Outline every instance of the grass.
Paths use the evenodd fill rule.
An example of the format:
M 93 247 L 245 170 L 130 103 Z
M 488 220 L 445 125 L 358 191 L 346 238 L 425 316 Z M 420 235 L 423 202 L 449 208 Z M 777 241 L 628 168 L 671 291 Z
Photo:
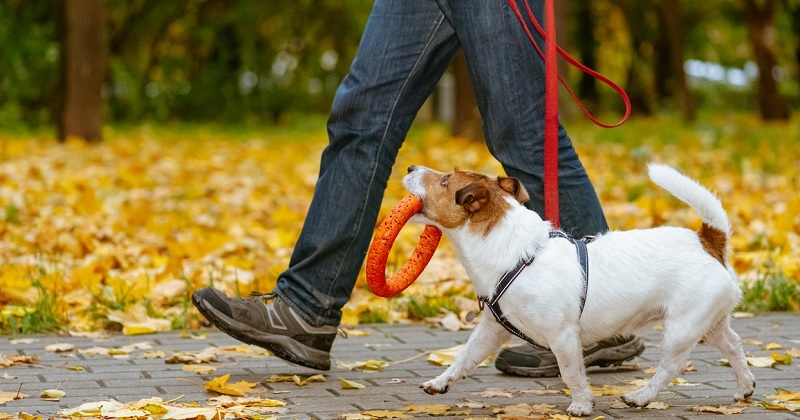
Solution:
M 249 290 L 268 291 L 287 263 L 308 206 L 321 151 L 326 143 L 324 116 L 297 117 L 285 125 L 266 127 L 177 124 L 106 127 L 107 142 L 89 147 L 72 143 L 57 146 L 50 133 L 0 133 L 0 161 L 14 169 L 0 176 L 0 187 L 27 200 L 18 202 L 0 194 L 0 249 L 7 250 L 0 258 L 0 302 L 6 305 L 0 318 L 0 334 L 14 334 L 59 331 L 87 312 L 98 319 L 98 329 L 108 311 L 144 305 L 151 317 L 171 319 L 173 329 L 197 327 L 199 316 L 190 303 L 190 292 L 207 284 L 245 296 Z M 662 223 L 685 226 L 697 221 L 696 214 L 647 182 L 644 163 L 655 160 L 676 165 L 719 193 L 734 228 L 732 263 L 740 276 L 744 295 L 739 309 L 754 312 L 800 310 L 800 274 L 796 261 L 800 232 L 795 210 L 800 172 L 800 118 L 785 124 L 765 124 L 752 115 L 730 115 L 720 112 L 700 115 L 697 122 L 687 123 L 672 115 L 633 119 L 617 130 L 600 129 L 584 121 L 564 121 L 595 186 L 612 229 L 632 229 Z M 415 124 L 397 159 L 384 204 L 384 208 L 406 193 L 399 181 L 409 164 L 421 164 L 446 170 L 456 166 L 494 174 L 501 170 L 483 144 L 453 138 L 442 124 Z M 426 274 L 443 281 L 441 293 L 411 288 L 392 303 L 372 296 L 361 278 L 351 300 L 360 303 L 359 293 L 369 295 L 357 313 L 361 323 L 379 323 L 440 317 L 443 311 L 459 312 L 454 299 L 472 292 L 467 280 L 427 270 Z M 187 282 L 186 292 L 167 301 L 147 301 L 147 291 L 160 281 L 176 277 Z M 80 314 L 66 303 L 68 292 L 90 291 L 91 306 Z M 30 260 L 46 257 L 58 267 L 41 274 Z M 404 260 L 416 236 L 408 234 L 397 263 Z M 157 263 L 167 271 L 138 276 L 131 273 L 140 268 L 153 270 Z M 19 296 L 35 296 L 37 301 L 22 301 Z M 239 277 L 240 269 L 252 278 Z M 84 245 L 86 253 L 73 253 Z M 32 284 L 35 292 L 24 295 Z
M 439 316 L 445 311 L 459 313 L 459 308 L 452 296 L 426 295 L 421 296 L 410 296 L 407 309 L 409 319 L 416 320 L 422 320 L 433 317 Z
M 800 310 L 800 284 L 795 280 L 783 274 L 779 273 L 777 274 L 767 274 L 753 282 L 742 286 L 743 296 L 742 301 L 739 306 L 739 310 L 754 312 L 785 311 L 793 311 Z
M 30 334 L 47 333 L 60 331 L 65 328 L 61 323 L 60 318 L 54 311 L 56 304 L 56 295 L 44 288 L 40 281 L 36 280 L 31 285 L 38 290 L 40 298 L 32 309 L 24 308 L 20 308 L 16 311 L 6 311 L 0 323 L 0 330 L 3 335 Z

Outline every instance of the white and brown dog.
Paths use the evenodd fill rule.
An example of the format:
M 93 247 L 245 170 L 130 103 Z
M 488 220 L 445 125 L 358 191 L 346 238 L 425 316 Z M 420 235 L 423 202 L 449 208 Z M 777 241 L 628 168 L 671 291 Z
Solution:
M 582 356 L 582 347 L 610 337 L 634 335 L 657 323 L 663 324 L 662 356 L 657 371 L 647 385 L 621 397 L 628 405 L 642 407 L 651 402 L 662 389 L 682 373 L 689 353 L 701 339 L 719 349 L 732 365 L 738 384 L 734 399 L 745 400 L 754 392 L 755 380 L 747 365 L 740 338 L 730 327 L 730 314 L 742 297 L 737 278 L 727 259 L 730 230 L 728 217 L 716 196 L 696 182 L 667 166 L 650 164 L 650 179 L 695 209 L 704 222 L 699 232 L 677 227 L 668 227 L 603 233 L 588 245 L 588 291 L 584 289 L 584 273 L 572 241 L 559 237 L 551 238 L 552 225 L 521 204 L 530 198 L 518 179 L 504 177 L 492 178 L 474 172 L 458 170 L 442 173 L 423 167 L 411 166 L 403 182 L 408 191 L 423 200 L 423 210 L 410 220 L 436 226 L 446 235 L 473 282 L 474 293 L 488 301 L 495 295 L 497 281 L 522 261 L 533 261 L 523 269 L 498 301 L 505 322 L 526 338 L 551 348 L 557 359 L 562 379 L 571 391 L 573 401 L 568 408 L 569 415 L 584 416 L 591 413 L 593 405 Z M 442 374 L 420 386 L 429 394 L 446 393 L 452 382 L 462 377 L 497 350 L 512 335 L 494 315 L 484 315 L 452 365 Z

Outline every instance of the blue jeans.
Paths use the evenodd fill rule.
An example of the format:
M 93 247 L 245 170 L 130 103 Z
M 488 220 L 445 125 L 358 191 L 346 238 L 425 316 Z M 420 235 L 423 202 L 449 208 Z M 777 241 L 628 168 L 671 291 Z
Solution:
M 376 0 L 349 73 L 337 91 L 328 123 L 329 144 L 322 154 L 319 177 L 305 223 L 286 271 L 279 276 L 276 292 L 298 310 L 313 325 L 339 325 L 341 309 L 348 301 L 368 249 L 385 189 L 396 157 L 414 117 L 445 71 L 459 48 L 464 50 L 482 118 L 487 147 L 509 175 L 521 179 L 532 199 L 526 205 L 543 215 L 544 66 L 505 0 Z M 607 225 L 595 191 L 564 129 L 559 127 L 559 192 L 562 229 L 576 237 L 608 230 Z M 543 0 L 529 0 L 537 17 L 543 16 Z

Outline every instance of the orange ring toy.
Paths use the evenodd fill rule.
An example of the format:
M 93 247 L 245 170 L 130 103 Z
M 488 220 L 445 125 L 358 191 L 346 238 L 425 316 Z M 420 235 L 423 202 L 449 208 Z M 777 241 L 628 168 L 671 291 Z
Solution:
M 412 195 L 407 195 L 396 204 L 378 227 L 368 252 L 366 264 L 366 279 L 371 291 L 378 296 L 387 298 L 399 294 L 414 282 L 430 261 L 440 241 L 442 233 L 438 228 L 427 224 L 420 237 L 420 241 L 406 263 L 392 276 L 387 280 L 385 276 L 386 266 L 389 253 L 394 242 L 401 229 L 413 215 L 422 209 L 422 200 Z

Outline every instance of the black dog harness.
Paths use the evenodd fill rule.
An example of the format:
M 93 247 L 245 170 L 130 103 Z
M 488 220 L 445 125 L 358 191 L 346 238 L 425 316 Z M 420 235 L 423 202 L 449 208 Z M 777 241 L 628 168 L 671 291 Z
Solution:
M 498 322 L 511 333 L 524 340 L 534 344 L 534 341 L 516 328 L 505 318 L 499 304 L 500 299 L 512 283 L 520 274 L 524 269 L 533 263 L 535 256 L 521 260 L 514 269 L 508 271 L 501 277 L 496 286 L 494 296 L 491 300 L 486 296 L 478 296 L 480 310 L 483 310 L 484 305 L 488 307 Z M 549 232 L 549 238 L 563 238 L 568 240 L 575 245 L 579 262 L 583 271 L 584 286 L 580 304 L 580 311 L 582 315 L 584 307 L 588 288 L 588 258 L 587 243 L 592 241 L 594 237 L 590 236 L 577 240 L 560 231 L 555 230 Z

